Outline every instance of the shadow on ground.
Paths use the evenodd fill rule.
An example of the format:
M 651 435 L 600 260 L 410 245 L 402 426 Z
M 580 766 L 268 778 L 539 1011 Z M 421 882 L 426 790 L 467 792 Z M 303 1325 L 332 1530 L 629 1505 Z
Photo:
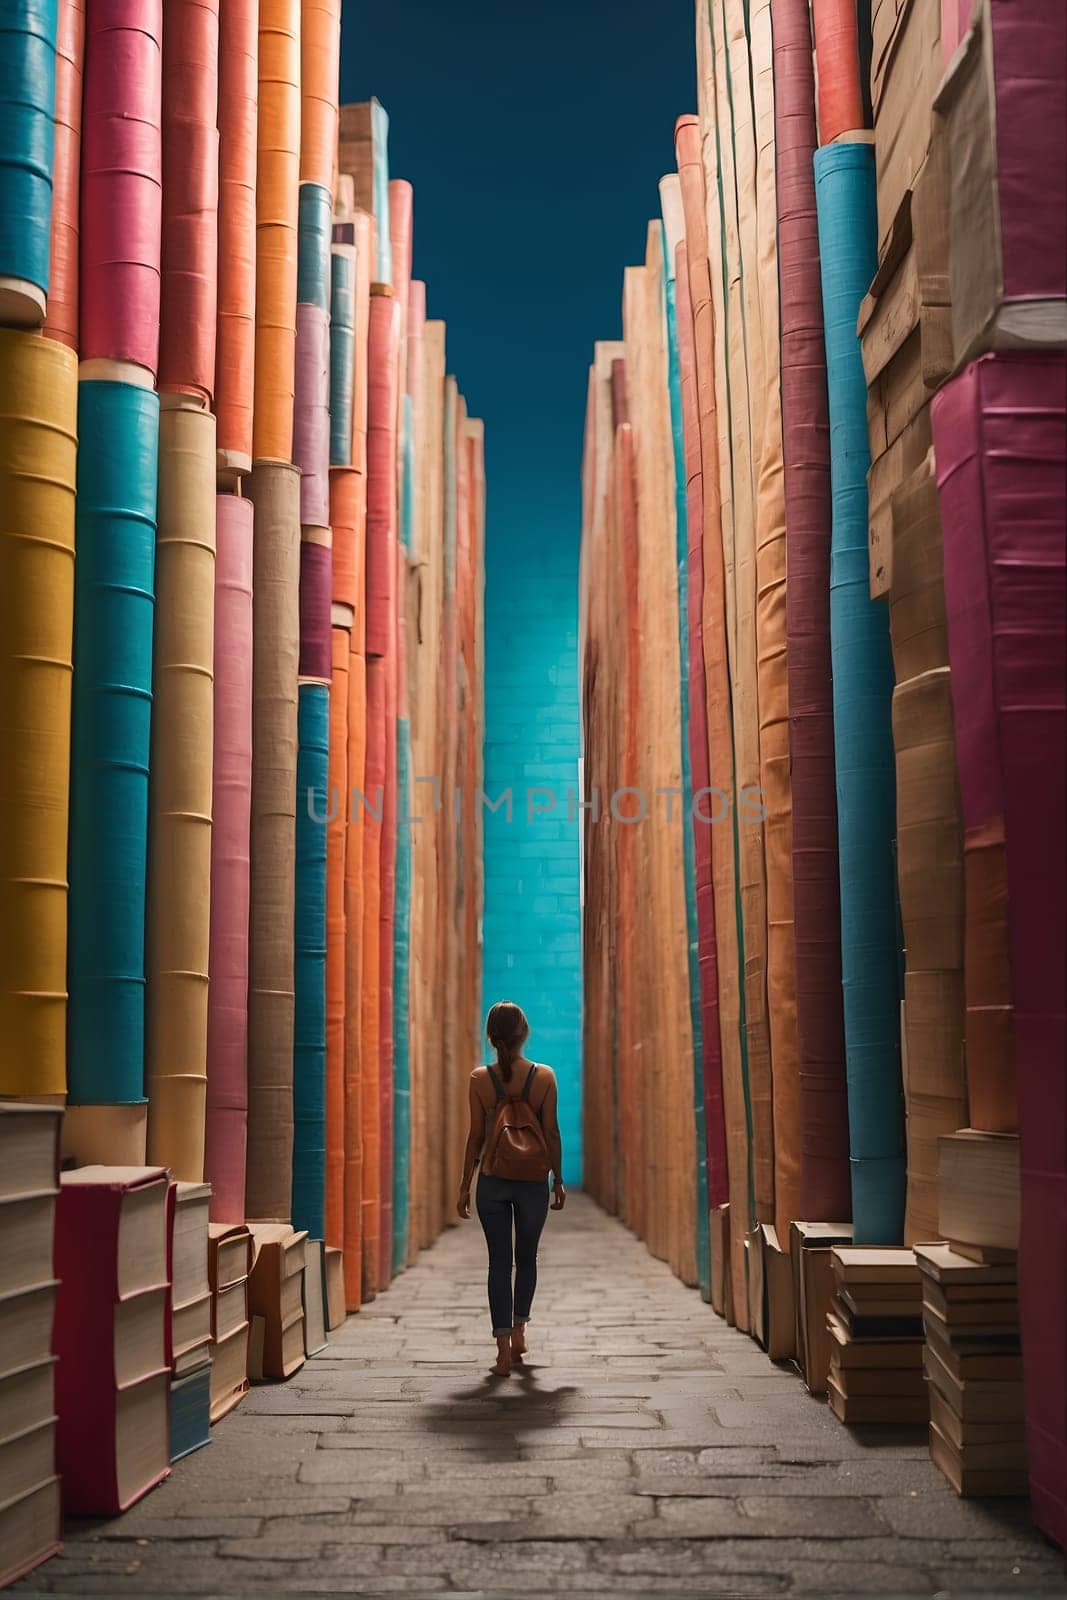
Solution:
M 516 1448 L 536 1443 L 570 1421 L 581 1399 L 581 1390 L 573 1384 L 546 1384 L 545 1377 L 550 1369 L 543 1365 L 526 1361 L 507 1378 L 489 1374 L 477 1383 L 421 1403 L 415 1415 L 416 1424 L 438 1439 L 445 1437 L 474 1459 L 489 1461 L 502 1457 L 513 1458 Z

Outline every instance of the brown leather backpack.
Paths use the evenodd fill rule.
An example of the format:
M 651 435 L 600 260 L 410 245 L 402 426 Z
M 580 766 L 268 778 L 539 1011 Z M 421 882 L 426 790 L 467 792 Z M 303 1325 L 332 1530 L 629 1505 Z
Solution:
M 545 1182 L 551 1170 L 551 1161 L 539 1113 L 531 1105 L 529 1095 L 537 1067 L 533 1064 L 528 1073 L 521 1098 L 509 1097 L 492 1066 L 487 1069 L 496 1094 L 496 1105 L 481 1167 L 487 1175 L 507 1180 Z

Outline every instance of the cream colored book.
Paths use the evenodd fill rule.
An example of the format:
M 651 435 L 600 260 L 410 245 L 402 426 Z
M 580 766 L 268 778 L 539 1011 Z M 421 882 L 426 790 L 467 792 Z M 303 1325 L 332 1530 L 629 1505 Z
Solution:
M 16 1102 L 0 1101 L 0 1198 L 8 1199 L 13 1197 L 55 1191 L 58 1181 L 60 1131 L 63 1113 L 60 1107 Z
M 143 1379 L 117 1393 L 115 1409 L 115 1466 L 118 1504 L 124 1508 L 169 1473 L 169 1413 L 171 1373 L 165 1370 Z
M 55 1416 L 55 1375 L 56 1357 L 49 1355 L 33 1364 L 15 1370 L 0 1380 L 0 1440 L 20 1433 Z
M 21 1497 L 34 1487 L 49 1480 L 55 1473 L 55 1417 L 50 1417 L 32 1425 L 21 1432 L 0 1441 L 0 1504 Z
M 0 1297 L 50 1282 L 54 1278 L 53 1263 L 56 1187 L 39 1193 L 0 1198 Z
M 134 1384 L 160 1371 L 166 1364 L 166 1339 L 165 1322 L 168 1295 L 165 1287 L 146 1290 L 119 1301 L 114 1308 L 114 1384 L 120 1388 Z
M 171 1275 L 173 1301 L 176 1307 L 201 1299 L 209 1294 L 208 1263 L 208 1235 L 211 1188 L 209 1184 L 177 1182 L 175 1186 L 174 1214 L 172 1236 Z
M 238 1328 L 247 1324 L 248 1316 L 248 1305 L 247 1282 L 241 1281 L 219 1290 L 213 1298 L 213 1323 L 212 1334 L 215 1341 L 219 1343 Z
M 212 1295 L 208 1289 L 203 1294 L 186 1304 L 174 1304 L 172 1311 L 172 1349 L 175 1360 L 192 1347 L 205 1344 L 211 1339 L 212 1305 Z
M 850 1284 L 919 1284 L 919 1268 L 914 1250 L 891 1247 L 837 1247 L 831 1250 L 835 1276 L 838 1280 Z
M 216 1421 L 227 1412 L 248 1386 L 248 1323 L 243 1323 L 212 1347 L 211 1420 Z
M 33 1288 L 0 1297 L 0 1377 L 46 1359 L 51 1353 L 57 1282 L 53 1281 Z
M 945 1237 L 985 1248 L 1013 1250 L 1018 1249 L 1019 1221 L 1019 1167 L 1018 1138 L 1014 1135 L 986 1133 L 969 1128 L 939 1139 L 938 1181 L 939 1199 L 939 1229 Z
M 1030 1492 L 1026 1468 L 971 1466 L 945 1437 L 935 1423 L 931 1422 L 929 1434 L 931 1456 L 934 1462 L 961 1496 L 1025 1496 Z
M 16 1577 L 31 1570 L 59 1548 L 61 1535 L 60 1481 L 56 1475 L 31 1487 L 18 1498 L 0 1504 L 0 1588 L 13 1581 Z

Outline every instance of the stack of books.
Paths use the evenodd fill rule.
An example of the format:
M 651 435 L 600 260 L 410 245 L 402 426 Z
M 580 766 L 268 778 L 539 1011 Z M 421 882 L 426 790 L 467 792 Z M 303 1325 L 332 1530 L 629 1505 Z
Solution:
M 212 1339 L 211 1423 L 218 1422 L 238 1405 L 248 1390 L 248 1285 L 252 1255 L 252 1236 L 243 1224 L 211 1223 L 209 1229 L 209 1277 L 212 1299 L 211 1327 Z
M 907 1249 L 849 1247 L 832 1250 L 835 1293 L 826 1325 L 832 1342 L 827 1396 L 834 1414 L 845 1424 L 892 1423 L 925 1423 L 929 1414 L 923 1371 L 922 1283 L 915 1252 Z
M 809 1392 L 816 1396 L 826 1393 L 832 1343 L 827 1323 L 835 1286 L 830 1254 L 833 1247 L 852 1243 L 851 1223 L 814 1223 L 795 1221 L 791 1224 L 790 1249 L 796 1324 L 796 1360 Z
M 0 1102 L 0 1588 L 33 1569 L 60 1548 L 60 1485 L 56 1472 L 55 1359 L 51 1351 L 56 1292 L 53 1253 L 62 1112 L 58 1107 Z
M 61 1174 L 56 1220 L 56 1269 L 60 1282 L 56 1298 L 55 1349 L 57 1356 L 57 1453 L 65 1512 L 76 1515 L 113 1516 L 125 1510 L 169 1474 L 169 1413 L 171 1372 L 168 1360 L 170 1290 L 167 1269 L 168 1174 L 161 1168 L 90 1166 Z
M 260 1363 L 254 1341 L 255 1359 L 249 1361 L 252 1375 L 270 1379 L 286 1379 L 302 1367 L 305 1357 L 304 1296 L 307 1232 L 294 1232 L 290 1224 L 252 1223 L 250 1229 L 253 1239 L 253 1265 L 249 1280 L 249 1310 L 255 1327 L 255 1317 L 262 1321 L 262 1358 Z
M 211 1296 L 208 1278 L 208 1230 L 211 1189 L 208 1184 L 175 1182 L 170 1185 L 168 1236 L 171 1289 L 170 1333 L 171 1389 L 171 1461 L 175 1461 L 210 1442 L 211 1361 Z
M 326 1330 L 331 1333 L 346 1321 L 347 1311 L 344 1278 L 343 1253 L 341 1249 L 326 1245 L 324 1249 L 324 1261 L 326 1308 Z
M 1016 1267 L 1014 1259 L 983 1265 L 945 1244 L 918 1245 L 916 1253 L 922 1273 L 923 1315 L 926 1340 L 925 1369 L 929 1392 L 931 1456 L 960 1495 L 1026 1495 L 1028 1488 Z

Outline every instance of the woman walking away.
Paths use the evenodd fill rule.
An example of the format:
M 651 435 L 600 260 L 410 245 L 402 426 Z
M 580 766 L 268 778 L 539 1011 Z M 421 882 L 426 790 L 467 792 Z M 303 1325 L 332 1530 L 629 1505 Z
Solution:
M 477 1067 L 470 1079 L 470 1125 L 457 1210 L 462 1220 L 470 1217 L 471 1185 L 475 1167 L 482 1162 L 475 1201 L 489 1251 L 488 1301 L 499 1354 L 493 1373 L 505 1377 L 526 1352 L 525 1331 L 536 1285 L 538 1245 L 549 1207 L 548 1177 L 553 1176 L 552 1210 L 562 1210 L 565 1202 L 560 1134 L 557 1117 L 557 1084 L 552 1068 L 527 1061 L 522 1054 L 530 1029 L 522 1009 L 505 1000 L 490 1008 L 485 1033 L 497 1056 L 496 1066 Z M 512 1281 L 513 1254 L 515 1269 L 514 1291 Z

